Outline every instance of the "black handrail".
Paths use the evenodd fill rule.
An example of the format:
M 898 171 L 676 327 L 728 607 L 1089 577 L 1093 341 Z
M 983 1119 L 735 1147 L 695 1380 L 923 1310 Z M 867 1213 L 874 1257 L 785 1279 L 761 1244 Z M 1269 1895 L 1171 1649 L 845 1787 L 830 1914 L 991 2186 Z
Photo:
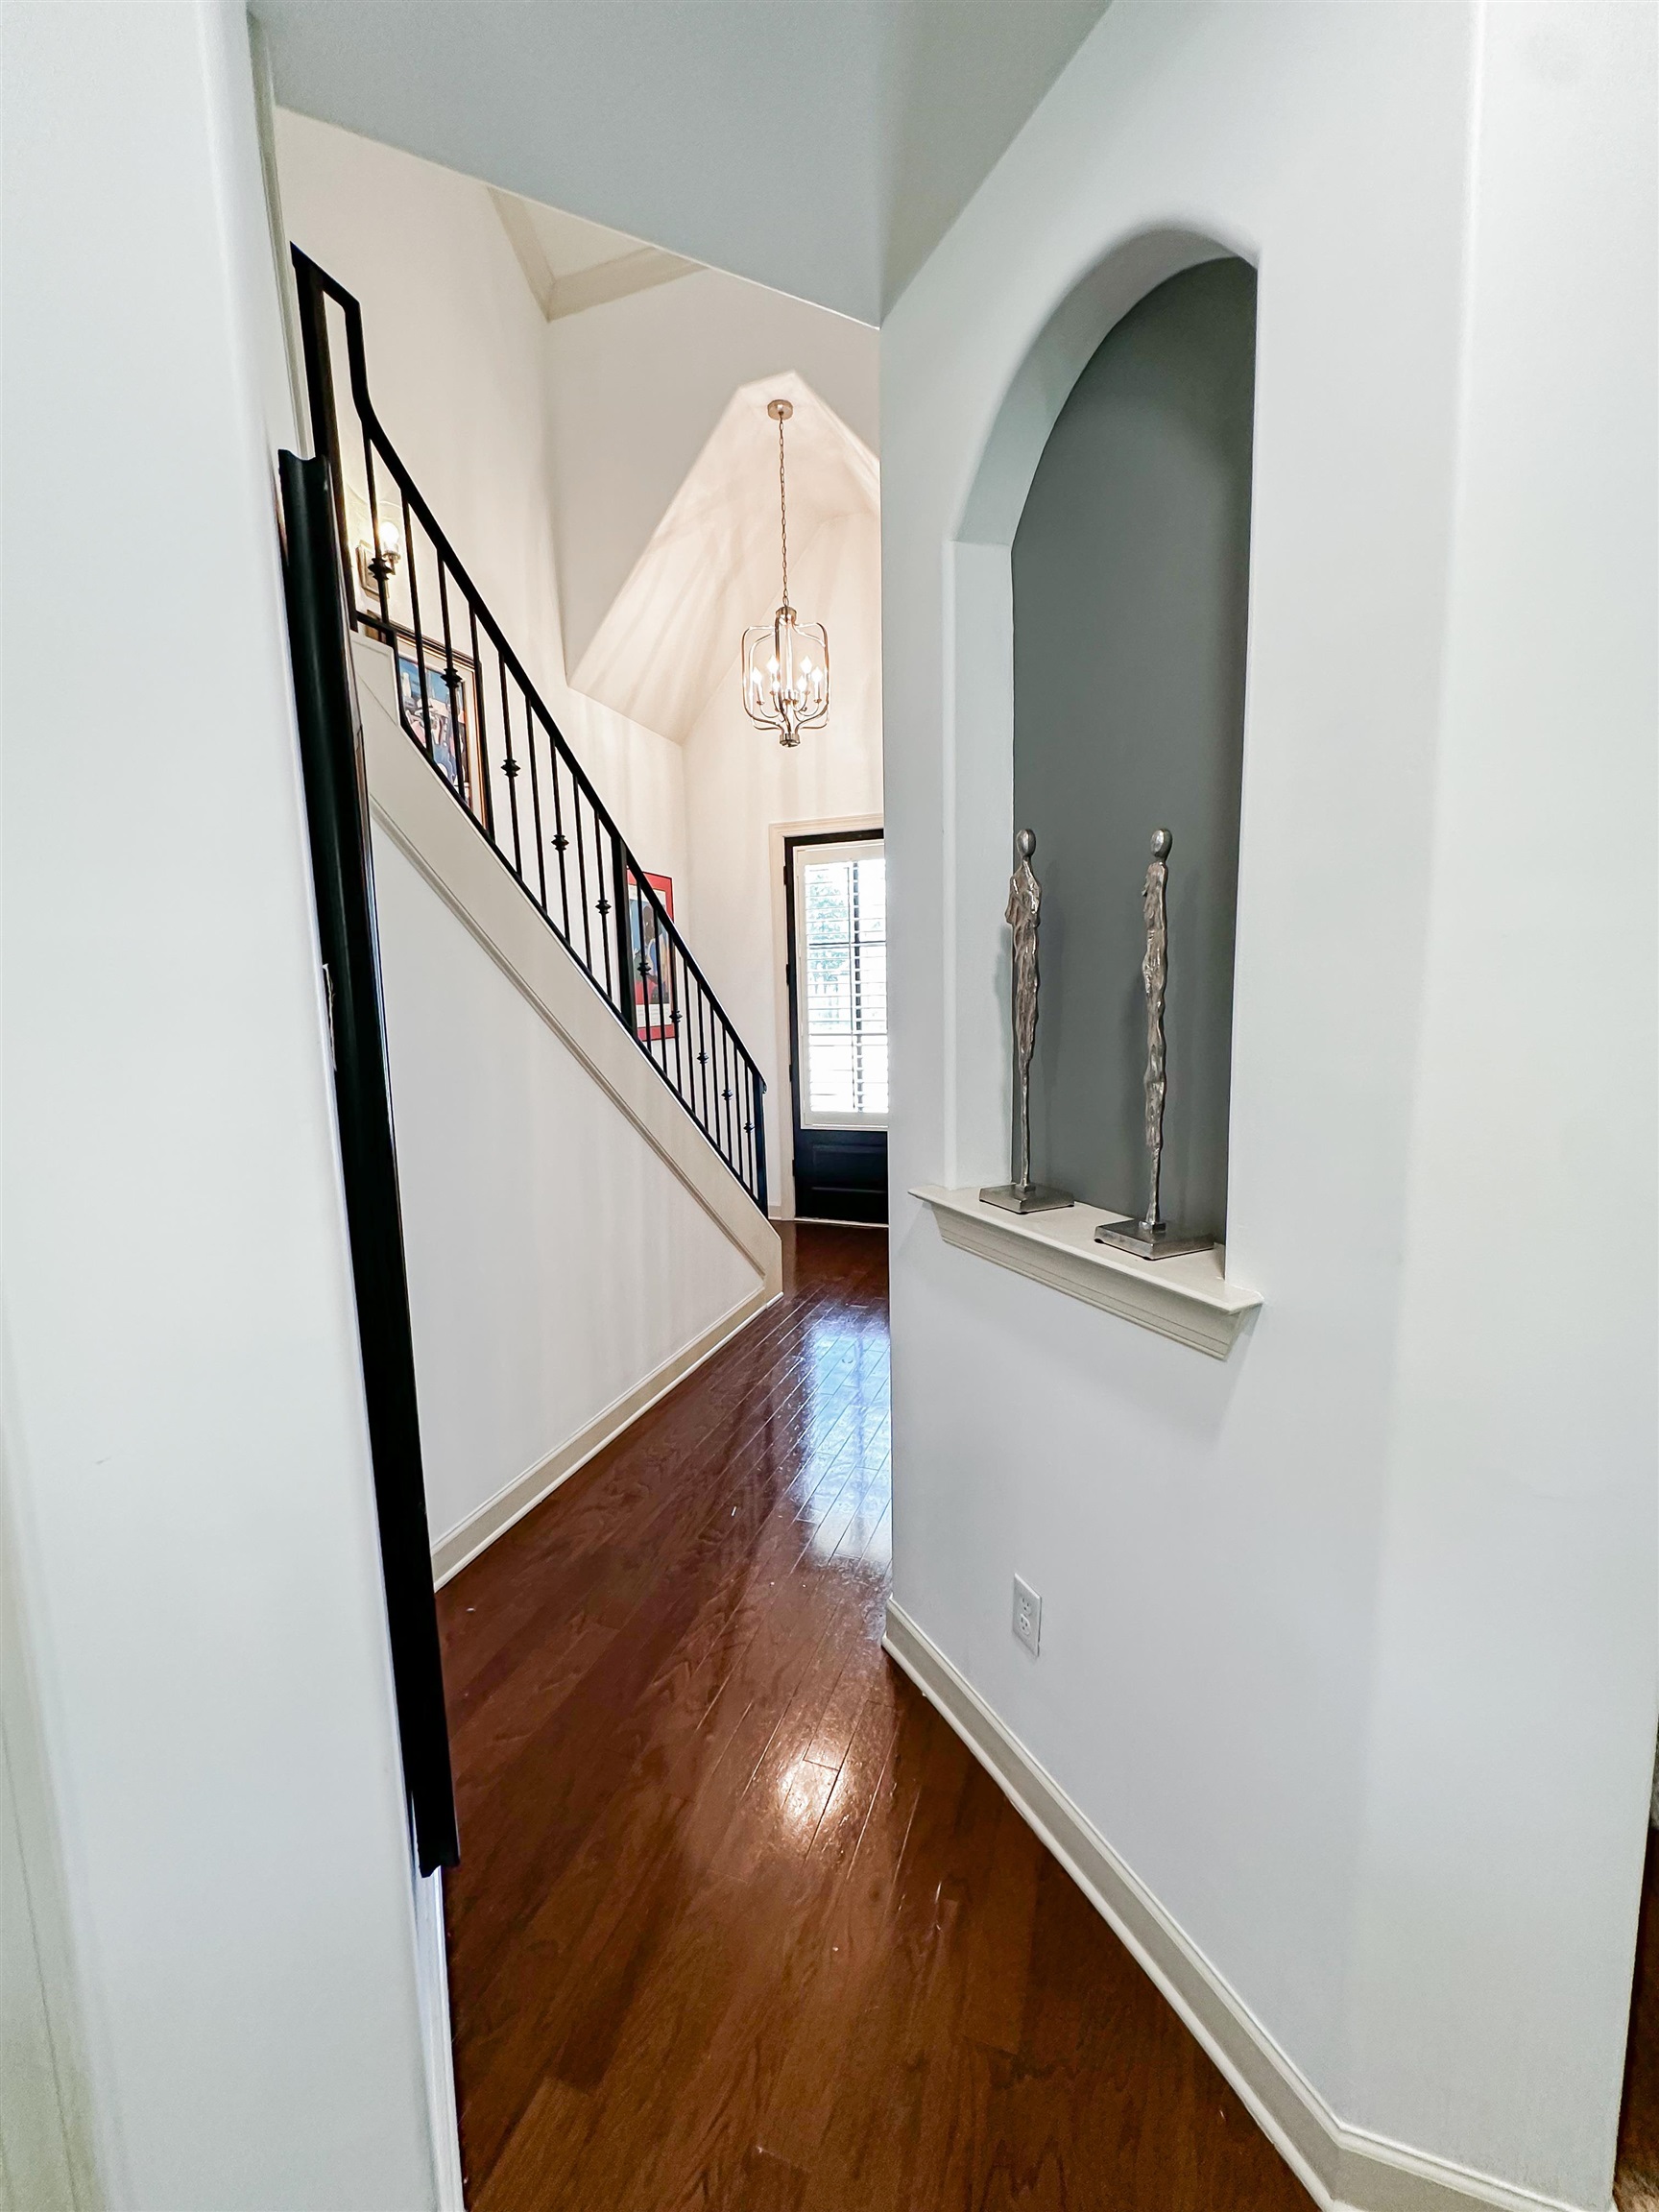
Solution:
M 762 1214 L 768 1204 L 763 1107 L 765 1082 L 669 915 L 387 437 L 369 396 L 359 302 L 297 247 L 293 248 L 314 445 L 331 462 L 335 519 L 352 625 L 390 648 L 401 725 Z M 329 329 L 330 301 L 344 322 L 349 398 L 360 431 L 361 461 L 343 447 Z M 501 758 L 492 759 L 492 724 L 498 713 Z M 528 772 L 529 807 L 518 793 Z M 396 498 L 382 507 L 383 482 Z

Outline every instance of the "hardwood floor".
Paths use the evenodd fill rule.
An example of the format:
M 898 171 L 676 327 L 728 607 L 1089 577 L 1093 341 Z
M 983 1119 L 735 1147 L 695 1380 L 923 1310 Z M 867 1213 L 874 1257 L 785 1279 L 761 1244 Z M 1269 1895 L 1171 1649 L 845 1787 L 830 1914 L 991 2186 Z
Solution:
M 1620 2212 L 1659 2212 L 1659 1832 L 1649 1830 L 1643 1893 L 1619 2144 L 1615 2202 Z
M 475 2212 L 1306 2212 L 1310 2200 L 1175 2015 L 943 1721 L 879 1652 L 890 1548 L 885 1236 L 870 1229 L 804 1228 L 786 1236 L 785 1298 L 452 1582 L 440 1597 L 465 1857 L 447 1884 L 451 1979 L 468 2198 Z

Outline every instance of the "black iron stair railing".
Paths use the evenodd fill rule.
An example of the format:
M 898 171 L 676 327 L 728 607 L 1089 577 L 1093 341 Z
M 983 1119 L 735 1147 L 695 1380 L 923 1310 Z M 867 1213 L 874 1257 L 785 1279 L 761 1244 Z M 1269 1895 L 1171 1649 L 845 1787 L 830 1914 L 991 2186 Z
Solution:
M 381 427 L 369 395 L 359 304 L 298 247 L 293 249 L 315 451 L 329 459 L 340 553 L 352 626 L 390 649 L 402 726 L 717 1153 L 764 1214 L 767 1200 L 762 1076 L 686 947 L 660 892 L 630 849 Z M 344 392 L 337 390 L 332 323 L 343 332 L 347 366 Z M 342 398 L 356 420 L 349 445 L 341 439 Z

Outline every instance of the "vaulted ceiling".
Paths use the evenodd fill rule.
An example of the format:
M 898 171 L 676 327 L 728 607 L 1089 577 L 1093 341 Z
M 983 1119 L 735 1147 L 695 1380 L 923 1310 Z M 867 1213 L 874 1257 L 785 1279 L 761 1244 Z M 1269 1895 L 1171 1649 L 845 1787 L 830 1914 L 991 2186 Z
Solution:
M 800 376 L 787 371 L 737 390 L 572 673 L 573 687 L 685 745 L 706 704 L 725 685 L 736 701 L 736 643 L 748 624 L 768 622 L 781 590 L 775 427 L 765 411 L 775 396 L 791 401 L 789 515 L 793 596 L 809 621 L 817 616 L 826 563 L 820 538 L 850 517 L 868 522 L 868 568 L 875 577 L 879 469 L 871 450 Z
M 653 247 L 609 228 L 490 186 L 489 194 L 534 297 L 548 321 L 589 309 L 698 270 L 700 264 Z
M 253 0 L 270 45 L 276 97 L 284 106 L 385 141 L 680 255 L 734 272 L 871 324 L 878 323 L 1103 12 L 1107 0 Z

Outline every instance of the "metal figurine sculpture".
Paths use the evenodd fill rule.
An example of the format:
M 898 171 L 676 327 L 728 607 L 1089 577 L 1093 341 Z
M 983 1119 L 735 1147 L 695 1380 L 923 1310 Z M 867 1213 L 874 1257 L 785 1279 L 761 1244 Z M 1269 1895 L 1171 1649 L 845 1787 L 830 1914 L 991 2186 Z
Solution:
M 1015 1126 L 1011 1166 L 1014 1180 L 1008 1185 L 981 1189 L 980 1201 L 1022 1214 L 1073 1205 L 1070 1193 L 1030 1181 L 1029 1074 L 1037 1026 L 1039 985 L 1039 933 L 1042 889 L 1030 864 L 1036 842 L 1033 831 L 1022 829 L 1016 838 L 1017 864 L 1011 878 L 1005 919 L 1012 930 L 1013 1032 L 1015 1081 Z
M 1147 940 L 1142 966 L 1147 1011 L 1147 1062 L 1143 1080 L 1145 1142 L 1148 1159 L 1148 1184 L 1145 1213 L 1141 1221 L 1125 1220 L 1104 1223 L 1095 1230 L 1095 1240 L 1154 1260 L 1211 1248 L 1216 1239 L 1207 1235 L 1173 1235 L 1162 1220 L 1160 1196 L 1164 1119 L 1167 1090 L 1165 1009 L 1168 976 L 1166 890 L 1172 836 L 1167 828 L 1155 830 L 1142 902 Z

